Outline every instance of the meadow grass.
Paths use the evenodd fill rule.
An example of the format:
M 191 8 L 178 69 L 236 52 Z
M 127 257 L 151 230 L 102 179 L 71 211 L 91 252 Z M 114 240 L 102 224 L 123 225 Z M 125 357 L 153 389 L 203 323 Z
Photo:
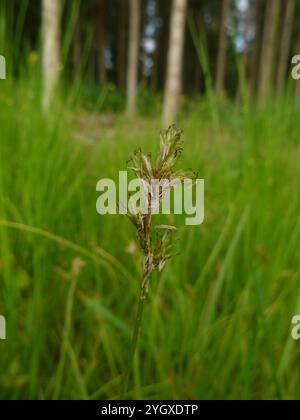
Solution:
M 194 168 L 205 181 L 205 223 L 200 227 L 185 227 L 181 216 L 169 221 L 179 226 L 179 256 L 167 265 L 162 274 L 153 276 L 144 312 L 143 326 L 127 398 L 248 399 L 299 398 L 300 381 L 297 369 L 300 354 L 298 343 L 291 339 L 291 319 L 300 309 L 299 279 L 300 259 L 299 140 L 298 119 L 300 103 L 287 97 L 260 109 L 250 104 L 237 110 L 230 102 L 215 104 L 205 98 L 189 107 L 189 112 L 182 115 L 179 125 L 184 131 L 185 147 L 180 166 Z M 35 77 L 27 77 L 25 81 L 4 81 L 0 91 L 0 195 L 0 313 L 7 318 L 7 340 L 0 342 L 0 398 L 76 398 L 83 399 L 116 398 L 120 395 L 141 279 L 141 254 L 134 244 L 135 233 L 125 216 L 99 216 L 96 212 L 96 182 L 103 177 L 117 178 L 119 170 L 124 170 L 131 151 L 138 146 L 155 153 L 157 147 L 160 125 L 158 117 L 138 118 L 132 124 L 121 115 L 109 116 L 85 113 L 59 101 L 46 118 L 40 110 L 40 90 Z

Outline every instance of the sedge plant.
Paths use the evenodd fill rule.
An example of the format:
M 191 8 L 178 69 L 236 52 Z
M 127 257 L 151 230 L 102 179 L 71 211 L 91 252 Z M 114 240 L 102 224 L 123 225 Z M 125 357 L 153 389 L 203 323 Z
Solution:
M 135 151 L 130 158 L 128 169 L 132 170 L 135 175 L 140 181 L 145 196 L 146 212 L 128 212 L 128 217 L 135 227 L 137 234 L 137 241 L 143 254 L 143 269 L 142 280 L 139 295 L 137 312 L 133 331 L 129 361 L 125 381 L 125 391 L 127 391 L 131 368 L 136 350 L 141 327 L 145 300 L 148 292 L 151 276 L 155 270 L 161 272 L 167 261 L 176 255 L 174 233 L 177 227 L 168 225 L 154 225 L 153 220 L 153 216 L 170 190 L 174 187 L 188 178 L 195 179 L 196 174 L 190 170 L 174 169 L 183 149 L 183 132 L 174 125 L 160 133 L 160 145 L 155 162 L 153 163 L 150 154 L 144 154 L 140 148 Z

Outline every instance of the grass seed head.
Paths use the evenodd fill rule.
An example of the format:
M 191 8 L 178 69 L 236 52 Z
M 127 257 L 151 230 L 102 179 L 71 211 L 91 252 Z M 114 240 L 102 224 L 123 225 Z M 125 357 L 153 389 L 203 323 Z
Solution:
M 137 231 L 137 239 L 144 256 L 144 283 L 147 283 L 146 288 L 147 289 L 150 276 L 155 269 L 162 270 L 167 260 L 171 259 L 175 254 L 174 248 L 176 242 L 174 236 L 176 230 L 175 226 L 163 225 L 152 226 L 152 218 L 155 208 L 160 205 L 167 192 L 178 183 L 182 183 L 187 178 L 194 179 L 196 175 L 192 170 L 173 170 L 183 150 L 183 132 L 174 125 L 173 125 L 160 133 L 160 146 L 154 167 L 151 162 L 151 156 L 144 154 L 140 148 L 133 153 L 130 159 L 128 168 L 131 169 L 138 178 L 143 181 L 144 191 L 147 191 L 147 202 L 149 210 L 147 214 L 128 214 L 129 218 L 134 225 Z M 168 183 L 164 185 L 158 196 L 154 188 L 156 181 L 161 182 L 166 179 Z

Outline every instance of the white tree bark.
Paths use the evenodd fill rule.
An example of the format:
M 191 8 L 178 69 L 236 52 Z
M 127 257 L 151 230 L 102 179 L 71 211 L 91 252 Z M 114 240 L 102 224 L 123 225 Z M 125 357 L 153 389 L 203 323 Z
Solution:
M 183 56 L 185 35 L 185 27 L 187 4 L 187 0 L 173 0 L 170 29 L 170 33 L 168 53 L 167 70 L 165 92 L 163 110 L 163 126 L 167 126 L 174 122 L 177 117 L 179 109 L 182 79 Z
M 133 116 L 136 112 L 136 101 L 138 81 L 139 48 L 140 30 L 140 0 L 130 0 L 129 26 L 130 30 L 129 37 L 128 62 L 127 71 L 127 111 L 129 116 Z
M 60 68 L 60 28 L 61 6 L 61 0 L 43 0 L 42 7 L 43 44 L 43 56 L 42 60 L 43 70 L 43 107 L 46 111 L 48 110 L 58 81 Z

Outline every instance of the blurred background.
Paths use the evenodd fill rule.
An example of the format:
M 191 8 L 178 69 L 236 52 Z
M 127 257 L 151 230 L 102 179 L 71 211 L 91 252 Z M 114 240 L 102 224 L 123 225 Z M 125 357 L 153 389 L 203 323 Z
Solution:
M 292 57 L 300 53 L 300 1 L 293 0 L 0 0 L 0 55 L 5 58 L 5 79 L 0 80 L 0 313 L 6 317 L 7 341 L 0 341 L 0 399 L 116 399 L 122 390 L 141 277 L 142 256 L 135 242 L 135 233 L 126 217 L 96 215 L 96 183 L 101 178 L 117 178 L 133 150 L 139 147 L 155 156 L 158 147 L 160 130 L 175 122 L 184 131 L 185 147 L 179 167 L 195 169 L 206 182 L 205 224 L 195 227 L 185 227 L 180 216 L 168 220 L 179 226 L 178 256 L 168 264 L 162 273 L 153 277 L 146 306 L 138 351 L 126 399 L 299 399 L 300 381 L 297 371 L 300 357 L 299 343 L 291 339 L 291 319 L 300 312 L 300 262 L 299 135 L 300 81 L 292 79 Z

